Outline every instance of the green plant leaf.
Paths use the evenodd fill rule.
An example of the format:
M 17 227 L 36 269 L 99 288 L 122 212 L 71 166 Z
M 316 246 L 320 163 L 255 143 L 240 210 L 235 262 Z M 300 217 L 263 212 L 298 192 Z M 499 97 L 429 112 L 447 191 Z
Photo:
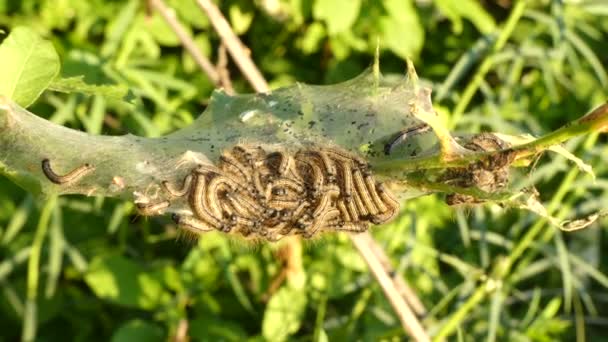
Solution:
M 361 6 L 361 0 L 335 0 L 331 1 L 321 0 L 316 0 L 313 9 L 313 17 L 326 22 L 328 29 L 328 33 L 331 35 L 348 30 L 353 25 L 359 14 Z
M 453 29 L 455 33 L 462 33 L 462 18 L 469 19 L 481 33 L 486 34 L 492 32 L 495 28 L 496 25 L 493 18 L 488 14 L 478 1 L 470 0 L 437 0 L 433 2 L 443 14 L 449 18 L 453 25 Z
M 141 266 L 121 256 L 111 256 L 107 257 L 98 257 L 94 258 L 85 277 L 85 281 L 96 295 L 100 298 L 110 300 L 118 304 L 130 307 L 136 307 L 144 309 L 152 309 L 156 307 L 166 294 L 159 280 L 153 276 L 145 272 Z
M 129 92 L 127 87 L 124 85 L 95 85 L 86 83 L 83 76 L 75 76 L 77 77 L 60 78 L 53 80 L 48 87 L 49 90 L 66 93 L 81 93 L 89 96 L 100 95 L 109 99 L 122 100 L 126 97 Z
M 243 341 L 247 339 L 247 333 L 243 330 L 242 326 L 235 322 L 218 319 L 210 315 L 203 315 L 203 317 L 198 317 L 191 321 L 189 332 L 189 336 L 195 341 Z
M 307 302 L 307 298 L 304 291 L 285 286 L 278 290 L 272 297 L 269 302 L 265 311 L 262 326 L 262 332 L 267 341 L 282 341 L 299 329 L 302 321 Z
M 149 18 L 142 16 L 138 17 L 138 25 L 151 35 L 159 44 L 164 46 L 175 47 L 180 45 L 180 41 L 178 37 L 175 33 L 171 28 L 160 15 L 157 13 Z M 192 35 L 191 30 L 189 26 L 181 25 L 182 27 L 188 34 L 190 36 Z
M 383 3 L 387 11 L 388 15 L 380 18 L 379 24 L 382 35 L 381 46 L 386 46 L 393 52 L 404 59 L 419 53 L 422 48 L 424 40 L 424 30 L 420 22 L 416 9 L 411 0 L 388 0 Z
M 27 107 L 33 103 L 59 73 L 60 63 L 57 53 L 51 42 L 44 40 L 32 30 L 26 27 L 16 27 L 9 35 L 0 46 L 0 95 L 5 95 L 23 107 Z
M 237 2 L 237 3 L 231 5 L 229 9 L 229 15 L 231 26 L 237 35 L 244 34 L 249 28 L 254 18 L 254 11 L 248 6 L 246 1 L 241 3 Z
M 306 33 L 302 37 L 298 43 L 299 43 L 300 48 L 304 54 L 312 54 L 320 49 L 323 38 L 325 38 L 326 34 L 324 26 L 318 22 L 314 22 L 306 29 Z
M 166 2 L 169 6 L 177 12 L 179 18 L 184 21 L 184 23 L 189 25 L 193 28 L 200 29 L 205 29 L 209 27 L 209 20 L 203 11 L 201 11 L 198 5 L 195 0 L 170 0 Z
M 135 319 L 127 322 L 120 327 L 113 335 L 111 341 L 114 342 L 119 342 L 144 341 L 148 342 L 157 341 L 162 341 L 166 340 L 163 332 L 161 328 L 151 323 L 139 319 Z

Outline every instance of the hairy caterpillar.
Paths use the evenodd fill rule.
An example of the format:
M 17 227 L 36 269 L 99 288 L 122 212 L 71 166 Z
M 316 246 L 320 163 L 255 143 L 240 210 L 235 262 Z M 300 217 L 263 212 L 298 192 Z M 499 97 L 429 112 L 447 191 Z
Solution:
M 174 198 L 187 197 L 192 215 L 182 214 L 173 216 L 174 221 L 181 227 L 190 232 L 197 233 L 216 230 L 242 236 L 248 239 L 277 241 L 286 236 L 297 235 L 307 238 L 312 238 L 324 232 L 338 231 L 359 232 L 367 230 L 370 224 L 386 222 L 394 217 L 399 209 L 399 204 L 382 184 L 376 182 L 365 160 L 351 153 L 335 147 L 311 147 L 293 151 L 277 147 L 273 150 L 267 150 L 260 146 L 238 145 L 223 152 L 216 166 L 200 166 L 194 169 L 184 179 L 181 186 L 177 188 L 165 181 L 162 187 Z M 142 209 L 148 213 L 153 209 L 164 209 L 169 205 L 164 201 L 156 204 L 147 204 Z

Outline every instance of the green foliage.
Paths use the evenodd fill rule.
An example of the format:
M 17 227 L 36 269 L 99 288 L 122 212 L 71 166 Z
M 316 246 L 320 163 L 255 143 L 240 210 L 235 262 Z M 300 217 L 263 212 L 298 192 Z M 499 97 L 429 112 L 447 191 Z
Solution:
M 276 337 L 305 340 L 404 339 L 404 334 L 393 312 L 346 237 L 331 236 L 307 245 L 297 279 L 306 279 L 303 289 L 289 281 L 270 296 L 267 291 L 282 269 L 273 246 L 245 246 L 216 234 L 206 235 L 198 244 L 176 239 L 174 227 L 164 218 L 143 219 L 132 214 L 132 204 L 101 198 L 61 197 L 55 206 L 45 206 L 3 177 L 0 181 L 0 316 L 3 340 L 19 339 L 25 325 L 43 340 L 165 340 L 175 335 L 183 319 L 193 340 L 236 340 Z M 608 6 L 598 1 L 565 2 L 531 1 L 502 48 L 494 51 L 494 41 L 511 9 L 487 1 L 484 8 L 462 1 L 371 1 L 349 2 L 328 15 L 326 1 L 291 1 L 269 2 L 223 1 L 222 7 L 274 88 L 298 80 L 317 84 L 349 79 L 369 65 L 379 39 L 385 74 L 402 75 L 405 55 L 415 58 L 419 72 L 439 91 L 435 105 L 447 119 L 462 100 L 464 89 L 474 81 L 481 59 L 490 61 L 455 128 L 464 131 L 529 132 L 539 136 L 569 122 L 606 99 L 606 43 Z M 438 195 L 407 201 L 398 220 L 388 225 L 374 228 L 375 237 L 429 310 L 423 322 L 431 333 L 443 332 L 455 339 L 455 332 L 465 340 L 571 340 L 584 337 L 594 341 L 605 335 L 601 321 L 608 315 L 601 294 L 607 290 L 605 220 L 574 234 L 559 233 L 536 215 L 490 207 L 451 210 Z M 141 1 L 0 0 L 0 24 L 6 32 L 31 37 L 16 46 L 7 37 L 1 46 L 0 58 L 13 54 L 12 63 L 24 63 L 25 68 L 42 68 L 18 56 L 29 47 L 49 44 L 17 26 L 26 25 L 53 42 L 63 65 L 61 79 L 47 64 L 40 73 L 20 73 L 3 59 L 1 94 L 20 84 L 21 93 L 7 93 L 51 121 L 97 134 L 158 136 L 188 125 L 199 115 L 212 89 L 211 83 L 190 62 L 165 24 L 156 17 L 148 18 Z M 516 187 L 536 183 L 549 213 L 564 219 L 608 207 L 606 137 L 592 135 L 566 143 L 566 147 L 594 167 L 595 181 L 559 155 L 543 156 L 534 169 L 522 169 Z M 193 1 L 170 1 L 179 19 L 214 59 L 219 40 Z M 237 91 L 250 89 L 232 64 L 230 69 Z M 128 88 L 135 96 L 131 104 L 117 100 L 124 92 Z M 24 79 L 47 74 L 44 83 Z M 42 91 L 49 85 L 70 93 Z M 86 86 L 71 77 L 83 75 Z M 32 253 L 39 256 L 39 263 L 30 261 Z
M 282 341 L 287 339 L 287 337 L 297 332 L 301 326 L 307 302 L 306 294 L 303 290 L 285 286 L 278 290 L 269 301 L 266 308 L 262 324 L 262 334 L 266 340 L 273 341 Z
M 341 0 L 337 1 L 314 1 L 313 14 L 314 18 L 325 22 L 327 26 L 329 35 L 334 35 L 349 30 L 359 15 L 361 4 L 361 0 L 348 1 L 350 0 Z
M 120 100 L 126 97 L 128 90 L 125 86 L 98 85 L 91 85 L 86 83 L 83 76 L 76 76 L 74 77 L 62 78 L 54 80 L 48 87 L 49 90 L 66 93 L 82 93 L 88 95 L 100 95 L 107 99 Z
M 437 0 L 435 3 L 439 10 L 451 20 L 453 26 L 453 30 L 456 34 L 460 34 L 463 29 L 463 18 L 469 19 L 482 34 L 489 34 L 495 29 L 496 25 L 494 20 L 477 1 L 471 0 Z
M 131 261 L 120 256 L 111 256 L 109 257 L 95 257 L 90 264 L 84 279 L 96 296 L 125 306 L 146 309 L 153 309 L 159 306 L 159 303 L 166 298 L 169 294 L 163 291 L 160 281 L 152 274 L 147 273 L 141 266 Z
M 16 28 L 0 46 L 0 64 L 4 67 L 0 68 L 0 94 L 7 96 L 25 108 L 35 101 L 57 75 L 60 67 L 59 58 L 51 43 L 42 39 L 34 32 L 26 28 Z
M 384 2 L 387 14 L 381 17 L 379 21 L 380 31 L 382 35 L 381 43 L 386 45 L 396 54 L 404 59 L 413 56 L 417 56 L 421 49 L 424 41 L 424 31 L 420 24 L 419 18 L 412 1 L 389 0 Z
M 116 342 L 144 341 L 148 342 L 157 341 L 164 341 L 163 331 L 160 327 L 142 320 L 131 320 L 122 325 L 113 335 L 111 341 Z

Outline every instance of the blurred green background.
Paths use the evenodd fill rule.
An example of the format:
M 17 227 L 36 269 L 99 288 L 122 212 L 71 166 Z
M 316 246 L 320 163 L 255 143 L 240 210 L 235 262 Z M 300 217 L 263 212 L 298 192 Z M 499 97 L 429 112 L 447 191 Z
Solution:
M 191 340 L 405 340 L 399 321 L 346 235 L 333 235 L 304 245 L 302 265 L 279 290 L 268 292 L 284 266 L 275 245 L 250 246 L 212 233 L 195 242 L 176 240 L 176 228 L 167 217 L 143 218 L 135 215 L 132 203 L 117 200 L 74 196 L 61 197 L 52 208 L 0 176 L 0 341 L 21 339 L 24 320 L 37 327 L 37 338 L 43 341 L 78 340 L 149 341 L 173 339 L 185 323 Z M 378 41 L 381 49 L 381 69 L 386 76 L 404 74 L 406 57 L 413 58 L 419 75 L 433 85 L 435 106 L 451 120 L 457 132 L 496 131 L 509 134 L 550 132 L 607 99 L 608 3 L 604 1 L 529 0 L 502 49 L 492 48 L 517 1 L 435 0 L 243 0 L 217 2 L 273 88 L 298 82 L 325 84 L 351 79 L 370 65 Z M 373 234 L 429 311 L 421 320 L 432 336 L 451 324 L 455 329 L 449 340 L 476 341 L 507 341 L 601 340 L 607 338 L 608 260 L 604 253 L 606 220 L 576 233 L 561 233 L 535 215 L 491 206 L 465 209 L 449 208 L 439 195 L 409 201 L 396 221 L 373 229 Z M 95 96 L 46 92 L 29 110 L 56 123 L 95 134 L 159 136 L 190 124 L 203 110 L 214 87 L 199 70 L 165 22 L 144 1 L 58 0 L 0 0 L 0 26 L 6 33 L 18 25 L 27 25 L 52 41 L 62 60 L 62 77 L 83 75 L 88 83 L 126 85 L 134 96 L 129 103 Z M 516 178 L 517 184 L 535 184 L 549 210 L 559 218 L 570 218 L 608 207 L 607 137 L 592 135 L 568 142 L 565 146 L 595 168 L 595 181 L 561 157 L 546 155 Z M 216 62 L 220 43 L 208 20 L 193 0 L 166 0 L 206 56 Z M 40 274 L 34 299 L 37 320 L 26 314 L 27 272 Z M 232 61 L 228 68 L 237 93 L 252 91 Z M 40 249 L 40 269 L 27 268 L 32 251 Z M 475 91 L 470 103 L 461 96 L 467 89 Z M 478 72 L 485 59 L 488 73 Z

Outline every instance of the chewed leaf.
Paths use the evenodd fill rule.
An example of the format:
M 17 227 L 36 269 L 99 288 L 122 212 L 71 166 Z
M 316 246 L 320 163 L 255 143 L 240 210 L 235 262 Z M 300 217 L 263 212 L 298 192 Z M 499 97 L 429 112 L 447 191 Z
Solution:
M 571 161 L 575 163 L 580 170 L 588 174 L 595 180 L 595 174 L 591 166 L 570 152 L 560 145 L 554 145 L 549 148 L 549 150 L 556 153 L 561 155 Z
M 587 228 L 598 220 L 607 216 L 608 216 L 608 210 L 599 211 L 577 219 L 561 221 L 557 218 L 550 215 L 534 193 L 522 193 L 522 196 L 517 197 L 505 202 L 505 205 L 529 211 L 534 213 L 547 220 L 552 225 L 561 230 L 570 232 Z
M 95 85 L 86 83 L 83 76 L 78 76 L 76 77 L 62 78 L 56 79 L 49 85 L 49 89 L 54 91 L 68 93 L 73 93 L 75 92 L 87 95 L 101 95 L 110 99 L 123 100 L 129 92 L 126 86 L 122 85 Z
M 597 221 L 597 220 L 608 216 L 608 210 L 604 210 L 589 215 L 585 217 L 578 219 L 572 220 L 562 222 L 560 228 L 565 231 L 573 231 L 583 229 L 589 226 Z

